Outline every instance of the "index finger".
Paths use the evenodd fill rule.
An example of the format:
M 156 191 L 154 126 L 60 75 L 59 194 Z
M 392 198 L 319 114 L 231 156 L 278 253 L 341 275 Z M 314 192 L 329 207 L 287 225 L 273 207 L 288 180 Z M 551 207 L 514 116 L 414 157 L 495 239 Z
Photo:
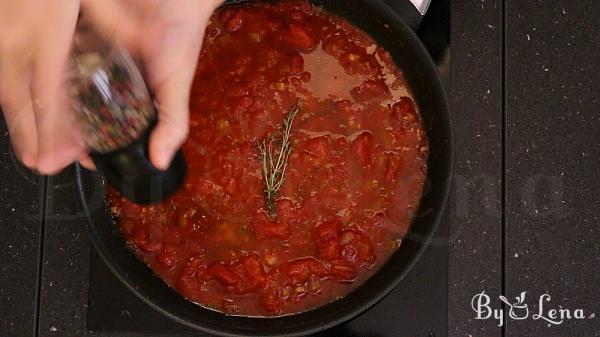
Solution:
M 68 85 L 66 76 L 68 60 L 79 9 L 77 2 L 66 0 L 57 0 L 58 3 L 48 6 L 46 16 L 48 21 L 46 25 L 41 26 L 42 31 L 37 32 L 40 39 L 39 45 L 33 61 L 32 94 L 38 141 L 37 169 L 44 174 L 53 174 L 76 159 L 84 148 L 82 141 L 75 122 L 75 117 L 70 108 L 68 93 L 66 89 Z M 46 29 L 50 25 L 52 29 Z

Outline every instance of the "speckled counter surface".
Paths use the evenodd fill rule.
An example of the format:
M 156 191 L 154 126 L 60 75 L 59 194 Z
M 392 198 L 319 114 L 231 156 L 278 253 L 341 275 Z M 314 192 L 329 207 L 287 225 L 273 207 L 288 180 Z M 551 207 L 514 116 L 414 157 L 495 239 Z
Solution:
M 505 128 L 506 248 L 506 287 L 511 299 L 527 289 L 528 303 L 537 304 L 540 295 L 547 292 L 552 299 L 544 304 L 544 313 L 553 308 L 585 308 L 586 318 L 581 320 L 566 320 L 557 326 L 544 321 L 510 321 L 507 326 L 508 336 L 600 336 L 600 19 L 600 1 L 508 1 L 506 11 L 506 35 Z
M 450 102 L 454 125 L 455 150 L 454 187 L 449 201 L 450 213 L 449 293 L 448 298 L 449 336 L 474 337 L 500 336 L 502 331 L 493 320 L 473 320 L 474 316 L 470 303 L 472 296 L 482 291 L 497 296 L 502 291 L 502 223 L 501 214 L 502 152 L 502 69 L 503 65 L 502 50 L 502 1 L 498 0 L 480 1 L 452 1 L 451 41 L 452 49 Z
M 40 258 L 40 249 L 42 242 L 42 218 L 41 213 L 44 207 L 43 197 L 45 188 L 45 179 L 36 176 L 19 165 L 12 152 L 4 120 L 0 120 L 0 299 L 0 336 L 31 336 L 35 330 L 39 314 L 37 303 L 39 299 L 39 278 L 41 267 L 38 262 Z
M 596 0 L 575 1 L 455 0 L 452 4 L 452 59 L 450 93 L 456 143 L 455 184 L 449 205 L 450 217 L 448 304 L 448 336 L 465 337 L 511 336 L 526 337 L 576 337 L 600 336 L 600 22 L 600 3 Z M 82 229 L 76 201 L 68 175 L 51 178 L 39 178 L 20 168 L 11 157 L 6 129 L 3 123 L 0 127 L 0 237 L 0 336 L 80 336 L 89 334 L 86 329 L 90 248 Z M 584 309 L 585 319 L 566 319 L 560 324 L 552 324 L 541 319 L 507 320 L 501 328 L 495 319 L 477 320 L 471 306 L 471 297 L 483 291 L 491 297 L 491 306 L 501 308 L 497 296 L 504 292 L 511 302 L 524 290 L 531 314 L 538 313 L 539 296 L 547 292 L 551 297 L 543 309 Z M 109 337 L 129 337 L 146 335 L 112 334 Z M 397 331 L 397 337 L 411 337 L 415 335 Z

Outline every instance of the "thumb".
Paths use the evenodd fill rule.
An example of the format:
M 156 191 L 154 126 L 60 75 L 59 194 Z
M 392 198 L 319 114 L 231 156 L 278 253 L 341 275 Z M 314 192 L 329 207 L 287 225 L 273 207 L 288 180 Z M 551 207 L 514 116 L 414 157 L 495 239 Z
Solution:
M 150 138 L 150 159 L 155 166 L 160 169 L 166 169 L 176 152 L 182 145 L 186 139 L 189 131 L 189 107 L 190 91 L 194 75 L 203 34 L 203 29 L 195 25 L 191 26 L 177 23 L 162 29 L 158 34 L 162 35 L 160 39 L 163 43 L 152 46 L 154 50 L 145 51 L 150 85 L 155 93 L 159 110 L 158 123 Z

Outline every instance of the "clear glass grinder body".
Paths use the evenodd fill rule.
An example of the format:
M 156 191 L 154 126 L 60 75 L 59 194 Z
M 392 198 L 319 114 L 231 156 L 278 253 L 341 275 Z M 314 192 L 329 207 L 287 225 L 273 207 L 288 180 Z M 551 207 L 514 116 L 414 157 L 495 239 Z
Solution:
M 73 56 L 73 68 L 72 95 L 79 125 L 93 161 L 106 180 L 129 199 L 140 204 L 151 204 L 159 202 L 176 191 L 185 179 L 187 167 L 181 148 L 176 154 L 168 170 L 159 170 L 153 166 L 149 159 L 149 138 L 158 118 L 157 109 L 140 72 L 127 50 L 107 44 L 89 29 L 80 27 L 77 32 Z

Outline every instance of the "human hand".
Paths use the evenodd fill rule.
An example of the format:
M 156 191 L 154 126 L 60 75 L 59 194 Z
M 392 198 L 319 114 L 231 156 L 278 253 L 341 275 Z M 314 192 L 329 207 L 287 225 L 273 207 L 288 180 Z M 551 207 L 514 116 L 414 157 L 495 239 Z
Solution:
M 66 89 L 66 66 L 79 11 L 79 2 L 74 0 L 36 1 L 38 0 L 0 0 L 0 100 L 15 154 L 28 168 L 35 169 L 44 174 L 53 174 L 76 159 L 80 159 L 89 166 L 90 161 L 85 152 L 85 147 L 79 132 L 75 126 L 74 117 L 70 110 L 69 98 Z
M 27 166 L 44 174 L 53 174 L 77 159 L 86 167 L 92 168 L 93 164 L 87 155 L 81 136 L 75 124 L 67 93 L 66 72 L 67 62 L 79 11 L 79 1 L 61 0 L 42 2 L 35 0 L 22 0 L 18 1 L 0 0 L 0 100 L 16 156 Z M 167 168 L 174 154 L 187 138 L 189 93 L 205 28 L 214 9 L 220 4 L 221 0 L 83 0 L 81 6 L 99 31 L 106 37 L 128 48 L 133 54 L 141 57 L 147 69 L 149 85 L 155 94 L 159 105 L 159 123 L 151 135 L 150 146 L 150 158 L 154 165 L 161 169 Z
M 166 169 L 175 153 L 181 146 L 187 137 L 188 131 L 190 90 L 205 29 L 214 10 L 223 1 L 217 0 L 82 0 L 82 7 L 85 15 L 103 36 L 126 48 L 135 56 L 139 56 L 145 65 L 148 83 L 157 100 L 159 113 L 158 123 L 150 138 L 150 160 L 158 169 Z

